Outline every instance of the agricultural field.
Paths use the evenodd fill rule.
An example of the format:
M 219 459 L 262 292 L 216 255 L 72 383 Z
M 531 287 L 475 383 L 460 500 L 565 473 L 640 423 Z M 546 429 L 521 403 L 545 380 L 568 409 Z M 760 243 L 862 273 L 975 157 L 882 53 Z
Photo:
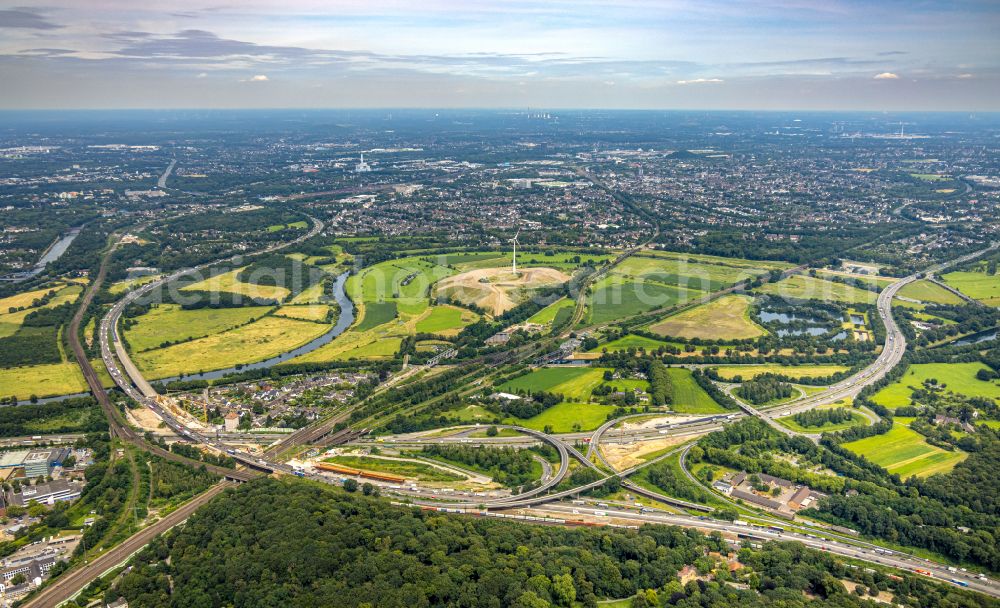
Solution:
M 794 378 L 816 378 L 829 376 L 836 373 L 848 370 L 847 366 L 833 365 L 814 365 L 788 366 L 777 364 L 765 364 L 761 365 L 740 365 L 720 366 L 715 368 L 719 376 L 725 380 L 731 380 L 738 375 L 747 380 L 768 373 L 779 374 Z
M 626 335 L 601 345 L 590 351 L 599 353 L 604 351 L 613 352 L 625 351 L 631 348 L 638 350 L 643 349 L 647 351 L 653 351 L 663 346 L 669 345 L 672 343 L 632 334 Z
M 914 475 L 922 477 L 950 471 L 968 455 L 958 450 L 951 452 L 926 443 L 923 436 L 910 429 L 908 425 L 913 419 L 899 417 L 895 419 L 893 428 L 887 434 L 868 437 L 857 441 L 841 444 L 846 448 L 865 457 L 904 479 Z
M 417 257 L 409 257 L 382 262 L 366 268 L 357 274 L 352 274 L 347 280 L 345 288 L 348 294 L 359 310 L 359 318 L 370 303 L 395 303 L 399 315 L 413 316 L 422 314 L 427 309 L 432 287 L 440 280 L 453 274 L 453 270 Z
M 306 305 L 286 305 L 279 308 L 275 313 L 278 316 L 317 322 L 325 322 L 330 310 L 330 306 L 323 304 L 310 304 Z
M 980 301 L 989 306 L 1000 306 L 1000 274 L 989 275 L 984 271 L 958 271 L 945 274 L 941 277 L 944 282 L 972 298 Z
M 863 282 L 867 284 L 879 287 L 885 287 L 899 280 L 892 277 L 876 276 L 861 274 L 856 274 L 848 272 L 832 270 L 818 270 L 819 278 L 839 277 Z
M 756 290 L 761 293 L 773 294 L 778 296 L 799 299 L 814 299 L 828 301 L 839 301 L 851 303 L 861 303 L 874 304 L 878 296 L 875 292 L 861 289 L 848 285 L 805 275 L 795 274 L 776 283 L 766 283 Z
M 362 340 L 335 340 L 313 351 L 291 360 L 296 363 L 309 362 L 320 362 L 339 361 L 353 359 L 386 359 L 391 358 L 399 351 L 402 339 L 398 337 L 391 337 L 373 338 L 365 334 L 345 334 L 345 336 L 357 336 Z
M 185 373 L 213 370 L 263 360 L 293 349 L 319 336 L 329 329 L 329 325 L 274 316 L 268 316 L 259 320 L 232 330 L 209 335 L 205 337 L 167 347 L 137 353 L 133 358 L 136 364 L 148 378 L 153 379 L 175 376 Z
M 14 295 L 0 300 L 0 338 L 7 337 L 15 334 L 21 327 L 26 316 L 36 310 L 52 308 L 76 300 L 83 290 L 83 286 L 78 283 L 58 283 L 43 289 Z M 31 307 L 36 300 L 54 290 L 55 294 L 45 305 Z M 9 312 L 13 308 L 20 308 L 24 306 L 24 310 Z
M 898 293 L 898 295 L 928 303 L 947 304 L 958 304 L 962 303 L 962 299 L 953 293 L 942 287 L 928 280 L 918 280 L 903 286 Z
M 605 254 L 592 254 L 569 252 L 552 252 L 552 256 L 544 253 L 518 251 L 518 268 L 539 267 L 547 267 L 562 270 L 568 272 L 587 262 L 593 265 L 599 265 L 613 259 L 614 256 Z M 453 267 L 456 271 L 461 272 L 490 268 L 511 267 L 512 263 L 512 252 L 508 250 L 503 252 L 472 252 L 448 254 L 429 256 L 430 260 L 441 265 Z
M 140 352 L 158 348 L 165 342 L 175 342 L 208 336 L 229 330 L 261 318 L 271 311 L 272 307 L 250 307 L 184 310 L 180 305 L 167 303 L 155 306 L 146 313 L 135 319 L 136 323 L 123 333 L 132 352 Z
M 563 394 L 565 398 L 586 401 L 590 399 L 592 390 L 603 382 L 603 376 L 607 368 L 571 367 L 549 367 L 535 370 L 525 375 L 514 379 L 501 386 L 499 390 L 511 393 L 532 393 L 540 391 Z
M 673 403 L 669 408 L 678 413 L 701 414 L 707 414 L 724 413 L 728 411 L 717 403 L 696 383 L 689 370 L 682 368 L 667 368 L 673 387 Z
M 1000 385 L 995 381 L 983 381 L 976 378 L 976 373 L 981 369 L 987 369 L 984 364 L 977 362 L 967 363 L 938 363 L 910 365 L 904 376 L 881 390 L 872 397 L 873 401 L 889 408 L 893 408 L 910 404 L 911 387 L 920 387 L 923 382 L 932 378 L 945 385 L 946 389 L 969 397 L 981 397 L 1000 399 Z
M 538 312 L 527 320 L 530 323 L 541 325 L 547 325 L 552 323 L 555 319 L 560 310 L 576 308 L 576 301 L 563 297 Z
M 361 321 L 356 325 L 355 330 L 361 332 L 369 330 L 389 322 L 397 317 L 397 306 L 396 302 L 380 302 L 366 304 L 364 310 L 364 316 Z
M 602 324 L 657 309 L 685 303 L 703 296 L 704 292 L 696 291 L 652 281 L 625 276 L 612 272 L 592 286 L 588 302 L 588 321 L 593 324 Z
M 764 263 L 758 264 L 743 260 L 732 260 L 725 258 L 710 258 L 706 256 L 692 256 L 662 252 L 650 254 L 644 253 L 627 258 L 614 269 L 615 273 L 696 290 L 709 292 L 718 290 L 765 273 L 771 268 L 783 266 Z
M 223 292 L 239 294 L 252 298 L 283 300 L 289 295 L 290 290 L 284 287 L 252 284 L 240 281 L 238 277 L 245 267 L 223 273 L 195 283 L 185 285 L 180 291 L 192 291 Z
M 32 394 L 40 397 L 55 396 L 83 392 L 87 390 L 87 386 L 79 367 L 75 362 L 67 362 L 11 368 L 0 368 L 0 397 L 15 396 L 20 400 L 28 399 Z
M 441 280 L 434 289 L 435 295 L 449 298 L 467 305 L 474 305 L 496 316 L 512 308 L 529 297 L 532 291 L 539 288 L 556 286 L 569 281 L 570 276 L 555 268 L 541 267 L 534 267 L 519 269 L 517 274 L 512 273 L 510 267 L 500 267 L 470 270 Z
M 428 313 L 416 322 L 416 331 L 422 333 L 433 333 L 447 336 L 456 334 L 467 325 L 473 323 L 478 319 L 478 315 L 474 312 L 453 306 L 445 305 L 438 305 L 431 308 Z
M 685 338 L 720 339 L 741 339 L 757 337 L 768 333 L 751 320 L 749 314 L 751 298 L 740 295 L 728 295 L 671 316 L 650 326 L 652 332 L 665 336 L 673 336 Z
M 312 304 L 321 302 L 326 294 L 324 294 L 324 283 L 321 281 L 310 286 L 303 290 L 291 300 L 291 304 Z

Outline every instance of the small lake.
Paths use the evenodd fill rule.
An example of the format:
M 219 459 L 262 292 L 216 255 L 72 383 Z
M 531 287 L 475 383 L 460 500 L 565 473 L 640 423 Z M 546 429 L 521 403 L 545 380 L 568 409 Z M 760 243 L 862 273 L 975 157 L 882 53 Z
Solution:
M 785 324 L 795 321 L 801 321 L 809 323 L 820 324 L 825 321 L 810 316 L 782 313 L 778 313 L 766 311 L 760 311 L 759 315 L 762 321 L 766 323 L 772 322 L 774 321 Z
M 961 345 L 976 344 L 996 339 L 1000 330 L 996 329 L 992 329 L 965 337 L 950 343 L 950 345 Z

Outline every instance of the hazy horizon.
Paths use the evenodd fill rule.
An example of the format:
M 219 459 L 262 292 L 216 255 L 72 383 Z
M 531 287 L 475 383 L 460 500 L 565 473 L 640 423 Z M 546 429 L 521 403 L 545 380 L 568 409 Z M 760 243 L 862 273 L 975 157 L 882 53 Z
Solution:
M 0 109 L 350 109 L 354 108 L 489 109 L 537 108 L 544 109 L 870 111 L 1000 111 L 1000 7 L 990 2 L 884 2 L 791 0 L 745 3 L 722 0 L 653 2 L 625 0 L 616 3 L 521 0 L 502 2 L 434 0 L 423 3 L 296 0 L 280 3 L 251 0 L 227 7 L 200 0 L 168 0 L 153 7 L 117 0 L 37 3 L 1 0 L 0 9 L 0 75 L 6 86 Z

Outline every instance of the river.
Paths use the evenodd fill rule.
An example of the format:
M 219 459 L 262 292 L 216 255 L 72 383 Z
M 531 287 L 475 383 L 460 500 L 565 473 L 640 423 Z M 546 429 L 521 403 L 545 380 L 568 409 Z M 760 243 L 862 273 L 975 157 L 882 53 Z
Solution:
M 40 259 L 33 268 L 29 271 L 20 272 L 12 275 L 5 279 L 17 283 L 33 278 L 43 272 L 48 263 L 55 261 L 63 255 L 71 244 L 81 232 L 82 227 L 77 227 L 71 229 L 64 235 L 57 240 L 45 251 Z
M 355 319 L 355 307 L 346 293 L 345 285 L 349 274 L 345 272 L 337 276 L 331 290 L 332 295 L 339 306 L 339 315 L 336 323 L 326 333 L 295 349 L 259 362 L 201 373 L 158 379 L 151 382 L 158 383 L 164 383 L 176 380 L 208 380 L 220 378 L 228 374 L 271 367 L 312 351 L 332 341 L 347 330 L 353 323 Z M 69 395 L 55 396 L 38 399 L 37 403 L 45 403 L 89 395 L 89 393 L 78 393 Z M 18 405 L 24 405 L 31 402 L 27 400 L 18 401 Z

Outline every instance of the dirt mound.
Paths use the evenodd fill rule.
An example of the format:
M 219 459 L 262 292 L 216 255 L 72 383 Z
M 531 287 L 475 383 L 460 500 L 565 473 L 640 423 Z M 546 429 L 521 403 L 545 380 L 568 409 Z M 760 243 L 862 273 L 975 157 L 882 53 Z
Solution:
M 508 268 L 494 268 L 473 270 L 446 278 L 439 282 L 436 287 L 436 293 L 467 304 L 473 304 L 496 315 L 512 308 L 526 297 L 531 289 L 560 284 L 568 281 L 570 277 L 561 271 L 551 268 L 540 267 L 519 270 L 516 275 Z

